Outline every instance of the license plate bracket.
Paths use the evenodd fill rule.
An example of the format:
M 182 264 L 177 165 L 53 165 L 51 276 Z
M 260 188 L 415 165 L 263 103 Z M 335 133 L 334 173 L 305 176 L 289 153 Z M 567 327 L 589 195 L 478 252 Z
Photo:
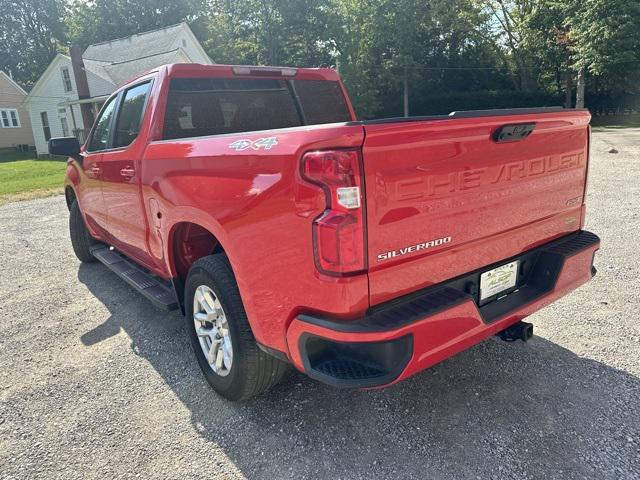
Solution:
M 514 260 L 484 272 L 480 276 L 480 283 L 479 304 L 482 305 L 499 298 L 515 290 L 517 286 L 517 282 L 519 267 L 519 260 Z

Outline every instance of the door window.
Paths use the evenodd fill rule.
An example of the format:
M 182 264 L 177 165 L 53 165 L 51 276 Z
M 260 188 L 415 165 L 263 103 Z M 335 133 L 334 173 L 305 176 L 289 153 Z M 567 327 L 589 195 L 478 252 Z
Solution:
M 123 101 L 117 118 L 114 143 L 113 147 L 115 148 L 128 146 L 137 137 L 144 110 L 145 103 L 150 86 L 150 81 L 133 87 L 129 89 L 125 92 Z
M 109 136 L 111 129 L 111 121 L 115 109 L 117 97 L 111 98 L 103 109 L 95 124 L 94 130 L 90 141 L 88 151 L 99 151 L 108 148 Z

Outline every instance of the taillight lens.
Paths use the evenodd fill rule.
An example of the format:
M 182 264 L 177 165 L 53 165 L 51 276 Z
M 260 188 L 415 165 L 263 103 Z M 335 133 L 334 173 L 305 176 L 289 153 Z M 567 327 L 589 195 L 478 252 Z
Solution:
M 366 269 L 364 214 L 362 204 L 362 177 L 360 165 L 360 156 L 358 150 L 328 150 L 305 153 L 302 160 L 302 172 L 305 179 L 322 187 L 326 194 L 327 208 L 313 223 L 314 256 L 317 268 L 324 273 L 336 275 L 346 275 L 360 272 Z

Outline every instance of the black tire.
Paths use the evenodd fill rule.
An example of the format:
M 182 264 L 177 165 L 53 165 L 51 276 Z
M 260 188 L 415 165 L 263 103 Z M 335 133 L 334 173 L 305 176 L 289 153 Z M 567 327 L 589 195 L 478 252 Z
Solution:
M 77 200 L 73 200 L 70 211 L 69 226 L 71 242 L 76 257 L 82 262 L 87 263 L 96 261 L 96 259 L 91 253 L 90 249 L 96 242 L 90 235 L 85 225 Z
M 195 355 L 202 371 L 211 387 L 221 396 L 232 401 L 241 401 L 255 396 L 268 390 L 282 380 L 288 368 L 288 364 L 262 351 L 258 346 L 249 324 L 230 263 L 223 253 L 200 258 L 190 267 L 185 287 L 185 315 L 187 328 Z M 220 376 L 211 368 L 201 347 L 194 324 L 193 312 L 194 306 L 194 297 L 197 287 L 205 285 L 212 289 L 219 301 L 227 318 L 233 351 L 233 361 L 227 376 Z

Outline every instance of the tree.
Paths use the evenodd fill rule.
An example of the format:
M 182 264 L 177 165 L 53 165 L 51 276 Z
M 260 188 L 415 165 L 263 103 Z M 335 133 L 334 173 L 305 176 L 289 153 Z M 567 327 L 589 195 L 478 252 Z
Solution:
M 574 0 L 568 4 L 565 24 L 573 43 L 572 50 L 573 68 L 582 73 L 583 80 L 587 73 L 599 78 L 613 89 L 637 88 L 637 80 L 640 70 L 640 3 L 634 0 Z
M 203 27 L 206 22 L 206 0 L 94 0 L 90 1 L 74 0 L 69 6 L 65 20 L 68 27 L 70 40 L 84 48 L 90 44 L 125 37 L 138 33 L 164 27 L 185 21 L 190 23 L 192 29 L 196 35 L 204 33 Z
M 212 5 L 212 12 L 209 22 L 209 39 L 204 44 L 210 56 L 217 62 L 281 65 L 314 66 L 326 66 L 332 64 L 330 35 L 327 30 L 329 11 L 327 2 L 323 0 L 245 0 L 241 2 L 230 0 L 215 0 Z
M 576 79 L 580 79 L 578 97 L 583 99 L 582 89 L 587 84 L 587 96 L 597 88 L 606 93 L 636 91 L 640 60 L 640 3 L 635 0 L 202 0 L 0 0 L 0 69 L 11 70 L 16 78 L 27 86 L 34 83 L 56 53 L 74 42 L 81 47 L 186 21 L 216 63 L 286 65 L 307 67 L 334 66 L 339 69 L 359 116 L 400 115 L 403 111 L 403 91 L 408 91 L 412 114 L 440 112 L 453 103 L 470 108 L 490 108 L 497 99 L 518 106 L 555 103 L 563 90 L 570 99 Z
M 66 42 L 66 34 L 63 19 L 66 5 L 60 0 L 0 0 L 0 53 L 0 69 L 11 71 L 19 82 L 27 86 L 33 85 L 44 69 Z
M 535 29 L 532 24 L 532 20 L 546 3 L 544 0 L 484 0 L 479 3 L 491 15 L 495 42 L 505 48 L 508 53 L 508 63 L 513 62 L 519 78 L 519 84 L 515 84 L 516 88 L 525 91 L 537 90 L 537 84 L 533 67 L 531 44 L 535 35 Z

